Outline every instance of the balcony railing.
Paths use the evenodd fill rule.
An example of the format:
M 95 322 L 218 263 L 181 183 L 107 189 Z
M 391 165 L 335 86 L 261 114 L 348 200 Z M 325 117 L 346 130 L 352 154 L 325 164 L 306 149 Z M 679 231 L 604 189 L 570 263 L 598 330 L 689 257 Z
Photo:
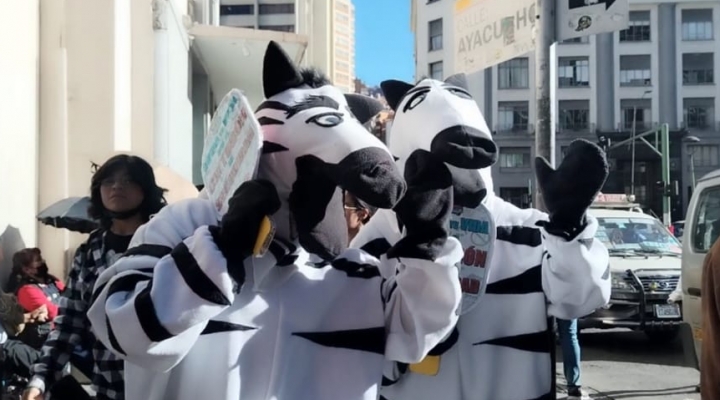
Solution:
M 659 128 L 659 123 L 655 122 L 635 121 L 635 130 L 637 134 L 644 132 L 654 129 Z M 633 122 L 622 122 L 618 124 L 617 129 L 619 131 L 632 131 L 633 127 Z
M 591 123 L 583 122 L 585 123 L 579 122 L 575 122 L 571 123 L 560 123 L 556 125 L 556 133 L 566 133 L 571 134 L 573 133 L 594 132 L 596 128 L 595 124 Z
M 689 130 L 702 131 L 709 131 L 720 132 L 720 121 L 707 121 L 703 123 L 699 121 L 693 121 L 691 124 L 686 121 L 682 121 L 680 124 L 680 128 Z
M 535 128 L 532 124 L 524 123 L 518 123 L 514 124 L 501 124 L 495 125 L 494 132 L 497 134 L 530 134 L 534 133 Z

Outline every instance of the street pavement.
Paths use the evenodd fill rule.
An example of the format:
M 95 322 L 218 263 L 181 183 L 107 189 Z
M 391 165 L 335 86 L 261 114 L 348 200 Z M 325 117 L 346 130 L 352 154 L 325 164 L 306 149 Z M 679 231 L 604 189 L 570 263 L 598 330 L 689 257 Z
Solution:
M 658 344 L 650 342 L 642 333 L 623 330 L 602 331 L 596 330 L 585 330 L 580 336 L 582 355 L 582 385 L 592 399 L 607 400 L 700 400 L 700 394 L 695 391 L 699 381 L 699 373 L 693 368 L 685 367 L 682 346 L 680 341 L 667 344 Z M 562 353 L 558 346 L 557 361 L 558 400 L 567 398 L 562 370 Z

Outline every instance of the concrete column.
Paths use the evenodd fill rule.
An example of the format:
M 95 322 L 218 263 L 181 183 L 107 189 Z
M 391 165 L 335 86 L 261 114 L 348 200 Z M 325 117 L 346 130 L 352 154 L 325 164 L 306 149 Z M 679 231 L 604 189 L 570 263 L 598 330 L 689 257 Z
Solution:
M 192 168 L 193 173 L 192 182 L 197 185 L 203 182 L 201 174 L 201 163 L 204 144 L 204 139 L 211 117 L 209 114 L 210 100 L 210 86 L 207 75 L 203 74 L 194 74 L 192 83 L 193 119 L 193 139 L 192 143 L 193 147 Z
M 596 74 L 596 89 L 597 97 L 596 101 L 597 113 L 597 128 L 601 131 L 614 131 L 615 127 L 614 120 L 614 112 L 615 108 L 614 99 L 614 73 L 615 69 L 614 62 L 614 33 L 604 33 L 596 35 L 596 69 L 603 72 Z
M 492 68 L 486 68 L 484 71 L 485 83 L 484 88 L 484 106 L 481 110 L 483 111 L 486 121 L 492 132 L 493 126 L 495 125 L 493 117 L 494 117 L 493 110 L 493 88 L 496 83 L 492 80 Z
M 676 81 L 677 83 L 678 75 L 676 65 L 676 48 L 675 15 L 676 5 L 668 3 L 658 5 L 658 22 L 656 31 L 659 39 L 658 54 L 659 71 L 658 88 L 658 97 L 660 123 L 668 123 L 671 130 L 678 126 L 677 116 L 678 102 Z
M 131 16 L 131 62 L 130 66 L 131 74 L 131 134 L 132 152 L 149 160 L 153 160 L 154 134 L 154 49 L 155 51 L 152 8 L 146 0 L 130 0 Z M 127 0 L 114 0 L 118 1 L 129 1 Z
M 35 216 L 37 212 L 38 136 L 38 88 L 39 26 L 39 0 L 4 1 L 2 11 L 5 18 L 0 27 L 0 71 L 0 152 L 0 181 L 2 185 L 0 200 L 0 233 L 5 230 L 6 225 L 11 224 L 19 229 L 27 245 L 35 245 L 37 231 Z
M 67 197 L 69 192 L 67 125 L 67 105 L 68 101 L 67 86 L 67 62 L 66 39 L 64 33 L 66 0 L 41 0 L 40 5 L 40 78 L 39 99 L 40 111 L 38 197 L 40 210 L 63 198 Z M 37 244 L 42 250 L 52 274 L 64 276 L 64 254 L 69 245 L 68 231 L 39 224 Z

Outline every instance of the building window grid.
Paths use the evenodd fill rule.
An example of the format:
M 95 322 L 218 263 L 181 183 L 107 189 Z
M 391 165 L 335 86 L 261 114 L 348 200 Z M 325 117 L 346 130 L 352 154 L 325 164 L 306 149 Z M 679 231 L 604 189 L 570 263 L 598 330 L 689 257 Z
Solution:
M 291 32 L 289 33 L 295 32 L 295 26 L 293 25 L 262 25 L 258 27 L 261 30 L 266 30 L 282 32 Z
M 429 51 L 434 51 L 443 49 L 443 22 L 442 18 L 431 21 L 428 22 L 428 47 Z
M 692 154 L 695 167 L 708 168 L 714 168 L 720 166 L 720 146 L 714 145 L 688 145 L 688 152 Z
M 623 125 L 623 129 L 632 130 L 633 122 L 635 123 L 635 131 L 643 131 L 651 126 L 650 119 L 651 121 L 651 108 L 646 106 L 640 106 L 636 107 L 622 107 Z M 633 118 L 633 113 L 636 116 Z
M 248 5 L 220 5 L 220 16 L 231 15 L 254 15 L 254 4 Z
M 284 4 L 260 4 L 258 10 L 260 15 L 277 14 L 295 14 L 295 3 L 286 3 Z
M 530 164 L 531 152 L 529 147 L 505 147 L 500 149 L 499 160 L 499 164 L 500 168 L 508 168 L 513 169 L 526 168 L 530 168 Z
M 443 65 L 442 61 L 437 61 L 439 62 L 430 63 L 428 67 L 430 78 L 437 80 L 443 80 L 444 78 L 443 69 Z
M 651 41 L 650 11 L 631 11 L 629 18 L 629 27 L 626 29 L 619 32 L 619 38 L 620 42 L 642 42 Z
M 713 9 L 682 9 L 682 21 L 681 28 L 683 41 L 700 41 L 713 40 L 714 36 L 713 31 Z
M 561 129 L 566 130 L 587 130 L 589 126 L 589 109 L 579 109 L 560 109 L 560 121 Z
M 562 88 L 573 87 L 589 87 L 589 59 L 586 57 L 578 58 L 560 57 L 558 64 L 558 86 Z
M 619 78 L 620 86 L 649 86 L 652 84 L 651 67 L 651 60 L 650 55 L 624 55 L 620 57 L 620 65 Z
M 714 84 L 714 58 L 712 53 L 689 53 L 683 55 L 683 85 L 697 85 Z M 701 59 L 705 57 L 705 61 Z M 707 57 L 709 54 L 709 61 Z
M 498 105 L 498 130 L 506 132 L 519 131 L 528 131 L 528 111 L 529 107 L 527 102 L 516 103 L 500 102 Z
M 529 58 L 515 58 L 502 63 L 498 67 L 498 89 L 524 89 L 529 87 Z

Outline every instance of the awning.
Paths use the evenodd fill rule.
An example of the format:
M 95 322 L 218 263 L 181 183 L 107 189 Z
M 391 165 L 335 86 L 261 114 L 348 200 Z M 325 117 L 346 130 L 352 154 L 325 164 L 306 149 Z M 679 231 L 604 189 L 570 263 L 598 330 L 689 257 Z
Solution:
M 218 103 L 225 94 L 234 88 L 240 89 L 245 93 L 254 108 L 264 99 L 262 85 L 262 69 L 263 57 L 268 44 L 271 40 L 278 42 L 297 63 L 301 61 L 304 55 L 308 40 L 307 36 L 291 33 L 230 27 L 224 26 L 196 25 L 189 29 L 193 50 L 208 75 L 215 99 Z

